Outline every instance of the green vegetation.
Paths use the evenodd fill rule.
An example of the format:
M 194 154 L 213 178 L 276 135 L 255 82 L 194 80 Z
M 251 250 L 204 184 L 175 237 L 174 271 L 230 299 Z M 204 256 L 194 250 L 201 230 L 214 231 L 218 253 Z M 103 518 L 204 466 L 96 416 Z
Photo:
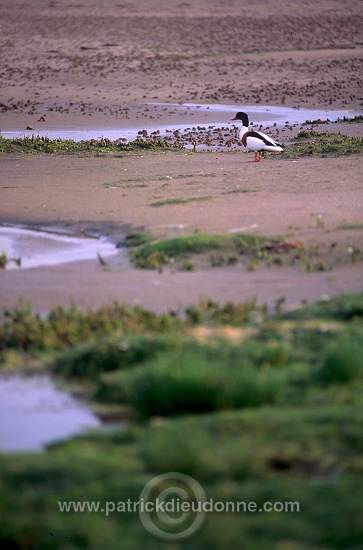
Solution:
M 151 206 L 158 207 L 166 205 L 175 204 L 183 204 L 198 201 L 204 201 L 214 198 L 211 196 L 198 196 L 200 197 L 182 198 L 172 198 L 159 201 L 152 203 L 151 202 Z
M 153 240 L 153 236 L 148 232 L 134 232 L 126 235 L 125 242 L 126 243 L 122 243 L 127 247 L 135 247 L 140 246 L 152 241 Z
M 353 117 L 344 117 L 346 116 L 337 119 L 336 122 L 341 123 L 362 123 L 363 121 L 363 115 L 357 115 Z
M 9 256 L 6 251 L 2 251 L 0 255 L 0 269 L 6 269 L 9 264 L 12 263 L 19 267 L 20 265 L 21 267 L 21 258 L 19 257 L 9 257 Z
M 119 550 L 121 540 L 123 548 L 214 550 L 234 550 L 242 546 L 262 550 L 357 550 L 363 537 L 362 517 L 363 387 L 363 294 L 348 294 L 288 311 L 269 312 L 254 302 L 220 305 L 206 299 L 184 311 L 156 315 L 145 310 L 118 305 L 81 314 L 76 308 L 55 310 L 46 317 L 34 316 L 28 308 L 4 312 L 0 320 L 0 349 L 3 369 L 9 370 L 9 354 L 21 354 L 22 359 L 36 355 L 48 370 L 61 378 L 85 384 L 91 397 L 111 407 L 127 408 L 133 421 L 126 427 L 96 432 L 53 446 L 41 454 L 0 455 L 1 482 L 0 487 L 0 540 L 3 548 Z M 299 510 L 265 513 L 208 512 L 205 524 L 186 541 L 160 541 L 145 530 L 136 511 L 104 513 L 109 503 L 137 502 L 144 485 L 156 475 L 175 471 L 192 476 L 203 486 L 208 498 L 223 503 L 256 502 L 258 509 L 266 502 L 299 503 Z M 59 501 L 94 501 L 103 511 L 59 512 Z
M 298 140 L 314 138 L 314 141 L 309 141 L 293 144 L 285 147 L 284 151 L 281 153 L 282 157 L 288 158 L 292 158 L 311 155 L 318 156 L 329 156 L 327 155 L 337 156 L 361 153 L 363 150 L 363 139 L 361 138 L 345 136 L 341 134 L 322 132 L 322 133 L 311 130 L 311 131 L 300 131 L 295 138 Z
M 337 229 L 344 230 L 359 230 L 363 229 L 363 223 L 356 222 L 358 223 L 343 223 L 338 226 Z
M 6 252 L 2 252 L 0 256 L 0 269 L 5 269 L 7 265 L 9 260 L 8 256 Z
M 58 154 L 90 154 L 94 155 L 108 153 L 115 153 L 121 151 L 129 151 L 149 149 L 149 150 L 172 149 L 176 149 L 165 141 L 160 139 L 156 140 L 145 140 L 139 138 L 135 140 L 127 142 L 121 139 L 113 141 L 107 138 L 84 140 L 77 142 L 73 140 L 52 139 L 34 135 L 30 137 L 8 139 L 0 136 L 0 153 L 10 154 L 13 153 L 35 153 Z
M 130 252 L 131 260 L 136 267 L 144 269 L 159 269 L 168 264 L 174 269 L 193 271 L 198 268 L 229 266 L 243 263 L 248 270 L 255 270 L 262 266 L 270 267 L 291 265 L 295 266 L 305 273 L 332 270 L 334 266 L 347 264 L 363 260 L 363 251 L 352 243 L 336 243 L 305 246 L 301 241 L 290 241 L 283 239 L 273 239 L 257 235 L 240 233 L 234 234 L 210 234 L 196 233 L 165 240 L 157 241 L 149 234 L 145 237 L 148 241 L 143 245 L 137 246 L 138 241 L 130 239 L 130 244 L 135 243 Z M 316 228 L 324 230 L 324 222 L 318 217 Z
M 235 189 L 227 191 L 225 191 L 221 194 L 227 194 L 244 193 L 254 193 L 258 192 L 258 189 L 237 188 L 236 188 Z
M 47 154 L 65 154 L 98 155 L 114 154 L 120 152 L 147 150 L 173 150 L 183 148 L 181 144 L 174 145 L 160 138 L 138 138 L 132 141 L 127 141 L 123 139 L 113 140 L 106 138 L 79 141 L 56 139 L 32 135 L 31 137 L 27 137 L 8 139 L 0 136 L 0 154 L 38 153 Z M 338 133 L 318 132 L 314 130 L 305 130 L 298 133 L 295 139 L 300 141 L 304 139 L 309 140 L 315 140 L 286 146 L 281 155 L 286 158 L 293 158 L 306 155 L 316 155 L 320 156 L 331 155 L 335 156 L 353 154 L 362 152 L 362 138 L 354 138 Z M 341 122 L 360 122 L 361 115 L 352 119 L 346 120 L 342 119 Z M 255 190 L 232 190 L 231 192 L 252 192 Z M 269 158 L 281 158 L 280 155 L 269 155 Z M 200 197 L 185 200 L 204 200 Z M 210 176 L 215 176 L 215 174 L 203 174 L 203 177 Z M 154 203 L 157 207 L 165 203 L 160 200 L 161 204 Z M 188 177 L 182 175 L 174 177 Z M 142 186 L 147 185 L 143 182 Z
M 335 135 L 328 132 L 321 132 L 313 130 L 301 130 L 303 131 L 299 131 L 297 135 L 292 139 L 298 139 L 298 140 L 302 139 L 321 138 L 325 137 L 326 138 L 330 136 Z
M 318 374 L 321 381 L 327 383 L 346 383 L 360 377 L 362 373 L 362 362 L 361 349 L 350 339 L 340 339 L 340 341 L 329 350 L 325 357 L 320 370 Z
M 282 379 L 271 369 L 257 369 L 246 361 L 232 353 L 223 352 L 219 354 L 212 349 L 196 347 L 191 344 L 181 348 L 178 352 L 172 351 L 136 368 L 104 377 L 97 396 L 112 402 L 130 404 L 140 419 L 150 418 L 156 415 L 163 416 L 197 413 L 254 406 L 278 401 L 282 387 Z M 240 362 L 242 368 L 236 368 L 236 360 Z
M 186 255 L 195 254 L 201 254 L 207 251 L 224 249 L 236 251 L 240 254 L 247 253 L 254 253 L 262 247 L 262 245 L 268 242 L 267 238 L 256 235 L 248 234 L 208 234 L 196 233 L 191 235 L 183 236 L 161 241 L 149 243 L 133 251 L 131 258 L 136 267 L 143 268 L 157 268 L 176 259 L 184 259 Z
M 0 351 L 7 349 L 38 350 L 42 351 L 62 349 L 73 346 L 78 343 L 100 338 L 115 333 L 119 335 L 137 334 L 146 331 L 161 333 L 179 327 L 179 321 L 175 316 L 167 314 L 163 315 L 157 315 L 138 306 L 128 307 L 116 303 L 112 305 L 103 307 L 96 311 L 91 310 L 86 313 L 74 307 L 68 310 L 58 306 L 52 310 L 47 318 L 32 314 L 30 306 L 24 305 L 12 310 L 4 309 L 0 321 Z
M 187 260 L 186 260 L 181 263 L 180 268 L 181 271 L 194 271 L 196 270 L 196 266 L 194 262 Z

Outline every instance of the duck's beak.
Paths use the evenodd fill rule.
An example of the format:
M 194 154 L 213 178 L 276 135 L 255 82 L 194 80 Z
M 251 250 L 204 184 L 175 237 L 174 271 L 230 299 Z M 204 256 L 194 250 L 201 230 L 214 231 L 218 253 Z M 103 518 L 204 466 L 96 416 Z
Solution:
M 232 121 L 237 120 L 237 118 L 235 117 L 231 119 Z

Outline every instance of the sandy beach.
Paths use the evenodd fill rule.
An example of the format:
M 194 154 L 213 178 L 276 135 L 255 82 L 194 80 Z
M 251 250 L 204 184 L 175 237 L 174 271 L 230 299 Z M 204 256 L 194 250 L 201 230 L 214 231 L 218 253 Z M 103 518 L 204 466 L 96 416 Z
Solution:
M 113 129 L 122 139 L 130 131 L 162 127 L 231 125 L 227 110 L 187 108 L 186 103 L 204 106 L 241 105 L 254 112 L 253 122 L 264 127 L 274 107 L 354 114 L 362 113 L 362 8 L 356 0 L 341 5 L 339 1 L 309 2 L 251 2 L 223 1 L 172 2 L 144 1 L 117 3 L 112 1 L 68 3 L 37 0 L 24 8 L 24 1 L 0 2 L 2 72 L 0 76 L 0 130 L 5 137 L 9 133 L 42 133 L 96 130 L 100 134 Z M 160 311 L 194 302 L 202 295 L 221 301 L 257 299 L 272 306 L 283 296 L 289 304 L 362 289 L 362 262 L 338 262 L 324 271 L 305 273 L 295 267 L 272 267 L 248 271 L 244 265 L 179 272 L 167 267 L 163 272 L 134 270 L 129 264 L 122 242 L 129 231 L 148 230 L 158 238 L 201 232 L 247 232 L 270 236 L 284 236 L 328 251 L 332 244 L 347 255 L 363 246 L 362 217 L 362 157 L 357 155 L 334 158 L 266 159 L 259 164 L 251 163 L 253 155 L 237 146 L 232 150 L 121 153 L 113 156 L 91 157 L 39 155 L 0 156 L 1 191 L 0 222 L 78 236 L 105 237 L 122 248 L 103 265 L 95 259 L 39 268 L 0 270 L 0 302 L 10 308 L 22 301 L 31 302 L 35 311 L 46 312 L 56 304 L 69 305 L 72 300 L 84 309 L 115 300 L 130 303 L 140 302 L 146 307 Z M 267 133 L 286 142 L 302 127 L 277 116 L 275 127 L 269 120 Z M 314 128 L 362 137 L 361 124 L 328 124 Z M 154 201 L 209 196 L 208 200 L 154 207 Z

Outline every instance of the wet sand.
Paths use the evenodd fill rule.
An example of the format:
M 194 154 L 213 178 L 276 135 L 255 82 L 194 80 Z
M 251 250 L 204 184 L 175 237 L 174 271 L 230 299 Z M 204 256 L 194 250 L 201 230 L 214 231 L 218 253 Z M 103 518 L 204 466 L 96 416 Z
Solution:
M 112 129 L 124 136 L 129 129 L 185 125 L 229 124 L 226 114 L 206 109 L 186 109 L 184 103 L 238 105 L 254 110 L 264 105 L 319 110 L 362 112 L 362 8 L 358 0 L 311 2 L 249 2 L 201 0 L 191 3 L 172 0 L 166 4 L 158 0 L 118 3 L 111 1 L 70 3 L 36 0 L 25 8 L 23 0 L 3 1 L 0 8 L 2 70 L 0 74 L 0 131 L 36 132 L 79 131 Z M 79 235 L 102 235 L 119 244 L 130 230 L 148 229 L 160 238 L 195 232 L 247 231 L 270 236 L 282 235 L 320 246 L 363 247 L 362 229 L 340 230 L 339 225 L 362 223 L 361 156 L 297 160 L 267 159 L 258 164 L 248 162 L 254 154 L 244 154 L 238 146 L 236 151 L 143 153 L 91 158 L 43 156 L 0 156 L 1 185 L 0 221 Z M 203 294 L 219 300 L 245 300 L 255 296 L 271 305 L 283 295 L 290 304 L 342 292 L 363 290 L 361 262 L 334 266 L 332 271 L 305 274 L 294 268 L 262 268 L 250 273 L 244 266 L 200 270 L 190 273 L 137 271 L 125 265 L 125 254 L 121 251 L 102 267 L 97 259 L 60 266 L 0 272 L 0 302 L 5 306 L 15 306 L 21 300 L 31 301 L 35 310 L 44 312 L 56 304 L 69 305 L 71 298 L 84 308 L 113 300 L 139 302 L 158 311 L 194 301 Z M 284 120 L 276 127 L 269 120 L 267 133 L 282 140 L 289 140 L 301 127 Z M 329 124 L 314 127 L 319 131 L 341 131 L 353 136 L 362 136 L 361 124 Z M 154 208 L 151 203 L 165 199 L 210 196 L 210 200 Z M 263 126 L 268 115 L 260 112 L 252 121 Z
M 329 247 L 334 243 L 349 255 L 350 246 L 362 247 L 363 229 L 339 229 L 341 225 L 359 223 L 362 218 L 361 156 L 351 157 L 291 160 L 265 160 L 258 164 L 250 163 L 248 154 L 167 152 L 161 153 L 127 154 L 111 158 L 86 158 L 45 156 L 8 158 L 3 166 L 8 188 L 2 190 L 4 201 L 0 207 L 1 219 L 14 224 L 27 222 L 29 226 L 55 229 L 80 235 L 107 235 L 111 242 L 122 244 L 127 232 L 146 229 L 161 238 L 192 233 L 196 231 L 215 232 L 248 232 L 271 236 L 283 235 L 294 241 L 302 241 L 307 248 L 314 245 Z M 139 301 L 147 307 L 162 310 L 194 302 L 201 296 L 209 296 L 220 301 L 247 300 L 255 296 L 270 305 L 283 296 L 289 304 L 344 292 L 362 290 L 362 262 L 351 263 L 320 273 L 305 274 L 298 268 L 276 267 L 249 272 L 245 265 L 220 268 L 203 269 L 189 273 L 179 273 L 167 268 L 160 274 L 155 271 L 138 271 L 125 264 L 125 251 L 121 248 L 118 254 L 107 260 L 107 266 L 102 266 L 97 259 L 54 267 L 0 272 L 1 286 L 0 295 L 3 305 L 14 306 L 20 299 L 33 303 L 35 309 L 44 312 L 53 304 L 69 305 L 72 299 L 84 308 L 115 300 L 132 304 Z M 196 197 L 209 196 L 209 200 L 156 207 L 152 204 L 163 199 Z

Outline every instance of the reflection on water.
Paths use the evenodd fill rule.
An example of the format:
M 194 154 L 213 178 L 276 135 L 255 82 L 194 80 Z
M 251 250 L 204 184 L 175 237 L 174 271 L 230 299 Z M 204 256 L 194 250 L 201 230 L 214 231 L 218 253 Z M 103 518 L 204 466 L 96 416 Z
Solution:
M 20 258 L 21 262 L 20 264 L 21 268 L 29 268 L 45 266 L 52 266 L 70 262 L 91 259 L 97 259 L 97 253 L 105 258 L 117 253 L 116 247 L 111 243 L 101 239 L 73 237 L 46 232 L 44 231 L 24 229 L 16 227 L 6 227 L 0 226 L 0 253 L 1 255 L 4 251 L 9 259 L 7 269 L 20 268 L 16 260 Z
M 0 380 L 0 450 L 9 452 L 40 451 L 48 444 L 63 440 L 92 428 L 100 427 L 100 422 L 97 417 L 68 394 L 55 388 L 49 376 L 45 375 L 28 376 L 18 375 L 1 375 Z
M 356 111 L 345 110 L 294 108 L 279 106 L 265 106 L 208 104 L 197 104 L 189 103 L 181 104 L 159 103 L 149 103 L 145 105 L 153 105 L 158 113 L 165 115 L 164 111 L 170 109 L 169 119 L 175 118 L 174 123 L 156 125 L 154 121 L 145 119 L 142 123 L 137 126 L 133 123 L 122 120 L 119 127 L 103 127 L 105 126 L 66 129 L 62 128 L 48 128 L 42 124 L 41 128 L 29 131 L 2 131 L 1 135 L 5 138 L 19 137 L 37 135 L 52 138 L 71 139 L 76 141 L 105 138 L 113 140 L 121 139 L 132 140 L 136 138 L 139 131 L 145 129 L 151 132 L 159 130 L 162 136 L 177 130 L 183 131 L 194 125 L 205 124 L 212 124 L 214 129 L 234 124 L 231 121 L 232 115 L 239 111 L 246 111 L 249 115 L 251 123 L 257 124 L 262 123 L 266 125 L 275 123 L 279 126 L 283 126 L 287 121 L 291 124 L 300 124 L 309 120 L 329 120 L 333 122 L 342 117 L 352 117 L 360 113 Z M 180 118 L 188 120 L 188 123 L 179 124 Z

